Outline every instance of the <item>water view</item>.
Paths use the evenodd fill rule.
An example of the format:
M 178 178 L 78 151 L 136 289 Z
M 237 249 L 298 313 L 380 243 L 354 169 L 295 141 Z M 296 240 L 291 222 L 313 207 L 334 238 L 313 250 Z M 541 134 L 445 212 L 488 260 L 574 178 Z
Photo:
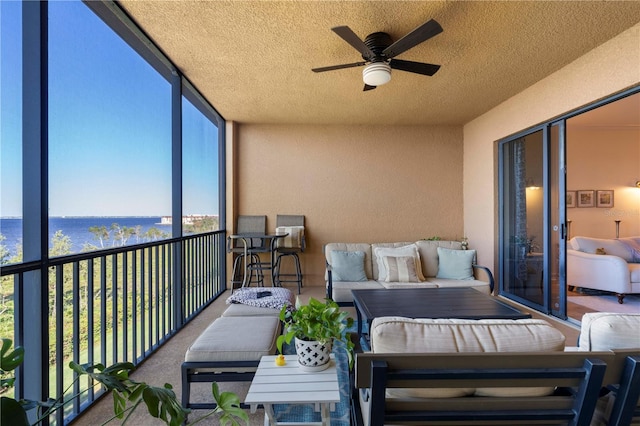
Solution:
M 68 237 L 70 254 L 79 252 L 126 245 L 137 244 L 171 237 L 171 222 L 159 216 L 151 217 L 50 217 L 49 222 L 49 248 L 53 247 L 54 235 L 57 239 Z M 0 218 L 0 233 L 5 239 L 0 243 L 8 252 L 7 259 L 17 255 L 22 245 L 22 218 Z

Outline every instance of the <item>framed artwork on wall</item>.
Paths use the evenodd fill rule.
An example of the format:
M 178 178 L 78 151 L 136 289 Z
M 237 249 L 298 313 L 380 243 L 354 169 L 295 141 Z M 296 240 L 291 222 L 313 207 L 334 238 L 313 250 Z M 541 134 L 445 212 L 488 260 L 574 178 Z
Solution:
M 566 207 L 568 208 L 572 208 L 576 207 L 576 191 L 567 191 L 566 196 Z
M 577 198 L 576 202 L 578 207 L 595 207 L 596 204 L 595 199 L 595 192 L 597 191 L 591 190 L 578 190 L 577 193 Z
M 597 190 L 596 193 L 596 203 L 597 207 L 610 208 L 614 207 L 614 190 Z

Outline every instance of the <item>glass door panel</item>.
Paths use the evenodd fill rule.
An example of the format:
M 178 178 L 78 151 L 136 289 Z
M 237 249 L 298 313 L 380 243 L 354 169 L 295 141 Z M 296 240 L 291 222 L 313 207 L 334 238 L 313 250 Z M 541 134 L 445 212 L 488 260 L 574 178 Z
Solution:
M 548 265 L 545 269 L 550 271 L 549 278 L 550 309 L 552 314 L 566 320 L 566 256 L 565 252 L 568 229 L 566 218 L 565 202 L 566 192 L 566 174 L 564 140 L 564 121 L 550 127 L 549 140 L 549 176 L 550 202 L 549 216 L 550 222 L 549 242 L 548 246 L 550 253 Z
M 501 199 L 500 208 L 501 224 L 500 277 L 501 291 L 504 295 L 541 311 L 548 311 L 548 301 L 545 295 L 545 245 L 546 239 L 545 228 L 545 185 L 548 180 L 545 176 L 544 157 L 545 137 L 542 129 L 501 145 Z

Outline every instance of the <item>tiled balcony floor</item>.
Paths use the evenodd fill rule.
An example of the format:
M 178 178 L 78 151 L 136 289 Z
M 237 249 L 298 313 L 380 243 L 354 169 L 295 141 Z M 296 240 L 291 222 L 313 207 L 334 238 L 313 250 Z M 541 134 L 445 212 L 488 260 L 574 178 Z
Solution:
M 225 300 L 231 292 L 227 292 L 197 317 L 138 368 L 132 377 L 135 380 L 159 386 L 169 383 L 173 386 L 180 402 L 181 394 L 181 385 L 180 366 L 183 361 L 186 349 L 200 333 L 205 328 L 226 309 Z M 112 400 L 111 396 L 106 396 L 91 409 L 76 421 L 73 425 L 94 426 L 103 423 L 113 415 Z M 537 313 L 533 311 L 528 311 L 536 318 L 544 318 L 552 323 L 567 336 L 567 347 L 576 345 L 579 330 L 575 327 Z M 150 417 L 147 412 L 146 407 L 140 407 L 127 423 L 135 426 L 160 425 L 164 423 Z M 316 286 L 304 286 L 300 298 L 304 304 L 310 296 L 320 300 L 324 299 L 324 287 Z M 211 397 L 211 388 L 209 384 L 192 384 L 192 399 L 203 400 Z M 243 399 L 249 387 L 249 383 L 223 383 L 221 389 L 235 392 Z M 255 414 L 249 414 L 251 426 L 262 426 L 264 422 L 264 414 L 262 410 L 258 410 Z M 218 425 L 217 417 L 213 416 L 199 423 L 203 425 Z M 197 418 L 207 410 L 199 410 L 192 413 L 192 418 Z M 345 308 L 350 310 L 355 319 L 353 308 Z

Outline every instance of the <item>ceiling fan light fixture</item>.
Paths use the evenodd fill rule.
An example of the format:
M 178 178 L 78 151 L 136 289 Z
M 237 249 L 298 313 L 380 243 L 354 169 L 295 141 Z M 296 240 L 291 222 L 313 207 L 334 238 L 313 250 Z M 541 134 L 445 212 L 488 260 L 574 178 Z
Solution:
M 363 70 L 363 80 L 366 85 L 373 86 L 379 86 L 385 84 L 389 82 L 391 78 L 391 68 L 389 64 L 385 62 L 375 62 L 366 66 Z

